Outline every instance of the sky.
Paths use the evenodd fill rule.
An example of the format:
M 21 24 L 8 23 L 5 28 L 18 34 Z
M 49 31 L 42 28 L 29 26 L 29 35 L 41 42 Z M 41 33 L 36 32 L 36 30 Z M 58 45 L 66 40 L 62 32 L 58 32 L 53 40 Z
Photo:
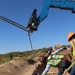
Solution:
M 43 20 L 40 24 L 37 31 L 36 31 L 31 34 L 31 38 L 33 49 L 37 49 L 45 47 L 53 46 L 53 47 L 58 44 L 61 45 L 67 45 L 69 44 L 67 40 L 67 37 L 68 33 L 72 31 L 75 32 L 75 14 L 71 13 L 73 12 L 69 10 L 61 10 L 57 8 L 51 8 L 50 7 L 48 16 L 44 21 Z M 0 0 L 0 15 L 5 17 L 18 23 L 22 25 L 26 26 L 30 17 L 32 13 L 35 8 L 37 9 L 37 14 L 38 16 L 41 12 L 43 6 L 44 0 Z M 0 20 L 0 54 L 5 53 L 19 51 L 26 51 L 31 50 L 31 48 L 28 35 L 27 32 L 24 31 L 6 22 L 2 20 Z

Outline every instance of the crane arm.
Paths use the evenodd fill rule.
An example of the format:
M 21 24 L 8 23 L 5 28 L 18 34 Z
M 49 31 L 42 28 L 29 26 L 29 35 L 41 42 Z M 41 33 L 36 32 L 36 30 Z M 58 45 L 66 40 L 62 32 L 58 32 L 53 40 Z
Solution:
M 72 13 L 75 13 L 75 0 L 45 0 L 44 3 L 42 10 L 38 17 L 37 18 L 37 13 L 36 13 L 37 11 L 38 10 L 34 9 L 32 14 L 30 18 L 26 27 L 17 23 L 2 16 L 0 16 L 0 20 L 1 19 L 13 25 L 22 29 L 26 31 L 30 31 L 32 34 L 33 31 L 37 31 L 38 27 L 43 20 L 48 16 L 49 8 L 58 8 L 68 10 L 72 10 Z
M 75 13 L 75 0 L 45 0 L 44 3 L 42 10 L 39 16 L 38 15 L 38 19 L 39 23 L 42 21 L 48 16 L 49 8 L 57 8 L 69 10 L 72 10 L 72 13 Z
M 33 20 L 38 23 L 33 25 L 35 26 L 34 27 L 38 28 L 39 24 L 48 16 L 49 8 L 58 8 L 68 10 L 72 10 L 72 13 L 75 13 L 75 0 L 45 0 L 44 3 L 42 10 L 38 17 L 34 18 L 36 17 L 32 17 L 36 20 Z M 37 16 L 36 12 L 35 13 Z M 34 30 L 33 29 L 33 31 L 34 31 Z

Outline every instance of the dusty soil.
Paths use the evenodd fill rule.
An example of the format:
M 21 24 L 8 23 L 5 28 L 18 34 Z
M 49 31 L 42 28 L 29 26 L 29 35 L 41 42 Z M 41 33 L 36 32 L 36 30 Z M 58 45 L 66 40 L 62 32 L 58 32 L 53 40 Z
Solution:
M 39 65 L 41 64 L 38 60 L 38 56 L 35 60 L 37 61 L 36 64 L 25 62 L 27 61 L 14 60 L 11 61 L 4 64 L 0 65 L 0 75 L 37 75 L 35 74 L 39 71 L 41 71 L 41 68 L 38 68 L 38 66 L 42 67 Z M 51 67 L 48 73 L 48 75 L 57 75 L 58 69 L 53 67 Z M 69 49 L 68 51 L 63 51 L 62 54 L 69 53 Z M 68 75 L 70 74 L 65 74 Z M 42 71 L 43 70 L 44 70 L 43 68 Z M 60 53 L 61 55 L 61 52 Z M 36 69 L 36 70 L 35 71 L 35 69 Z
M 21 75 L 23 70 L 28 66 L 26 65 L 27 63 L 23 61 L 17 61 L 13 60 L 9 62 L 2 65 L 0 65 L 0 75 Z

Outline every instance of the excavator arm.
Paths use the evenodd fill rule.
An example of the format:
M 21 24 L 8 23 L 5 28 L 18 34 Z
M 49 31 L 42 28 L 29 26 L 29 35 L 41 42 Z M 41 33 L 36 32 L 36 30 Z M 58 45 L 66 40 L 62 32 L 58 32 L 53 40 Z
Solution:
M 38 17 L 37 17 L 36 11 L 34 14 L 36 14 L 35 16 L 32 15 L 35 20 L 34 20 L 34 25 L 32 26 L 32 24 L 30 24 L 32 28 L 33 28 L 33 26 L 34 26 L 34 29 L 36 28 L 35 32 L 38 28 L 39 24 L 48 16 L 49 8 L 59 8 L 59 9 L 70 10 L 72 11 L 72 13 L 75 13 L 75 0 L 46 0 L 44 1 L 44 4 L 41 12 Z M 33 29 L 31 30 L 34 31 Z M 31 22 L 31 23 L 33 23 Z M 36 16 L 36 17 L 35 16 Z M 33 20 L 32 20 L 33 21 Z
M 45 0 L 44 3 L 41 13 L 40 13 L 38 17 L 37 15 L 37 11 L 38 10 L 34 9 L 30 18 L 26 27 L 17 23 L 2 16 L 0 16 L 0 19 L 5 21 L 11 24 L 24 30 L 28 32 L 32 32 L 31 33 L 34 31 L 37 31 L 38 27 L 43 20 L 48 16 L 49 8 L 58 8 L 68 10 L 72 10 L 72 13 L 75 13 L 75 0 Z
M 75 13 L 75 0 L 45 0 L 44 3 L 42 10 L 39 16 L 38 15 L 38 19 L 39 23 L 42 21 L 48 16 L 49 8 L 58 8 L 68 10 L 72 10 L 72 13 Z

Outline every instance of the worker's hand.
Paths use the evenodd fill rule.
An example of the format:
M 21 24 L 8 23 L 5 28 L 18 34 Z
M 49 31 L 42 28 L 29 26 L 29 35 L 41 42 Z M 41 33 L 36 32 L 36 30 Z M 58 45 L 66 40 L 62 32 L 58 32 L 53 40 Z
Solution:
M 64 73 L 61 75 L 66 75 L 66 74 L 68 71 L 68 69 L 65 69 Z

